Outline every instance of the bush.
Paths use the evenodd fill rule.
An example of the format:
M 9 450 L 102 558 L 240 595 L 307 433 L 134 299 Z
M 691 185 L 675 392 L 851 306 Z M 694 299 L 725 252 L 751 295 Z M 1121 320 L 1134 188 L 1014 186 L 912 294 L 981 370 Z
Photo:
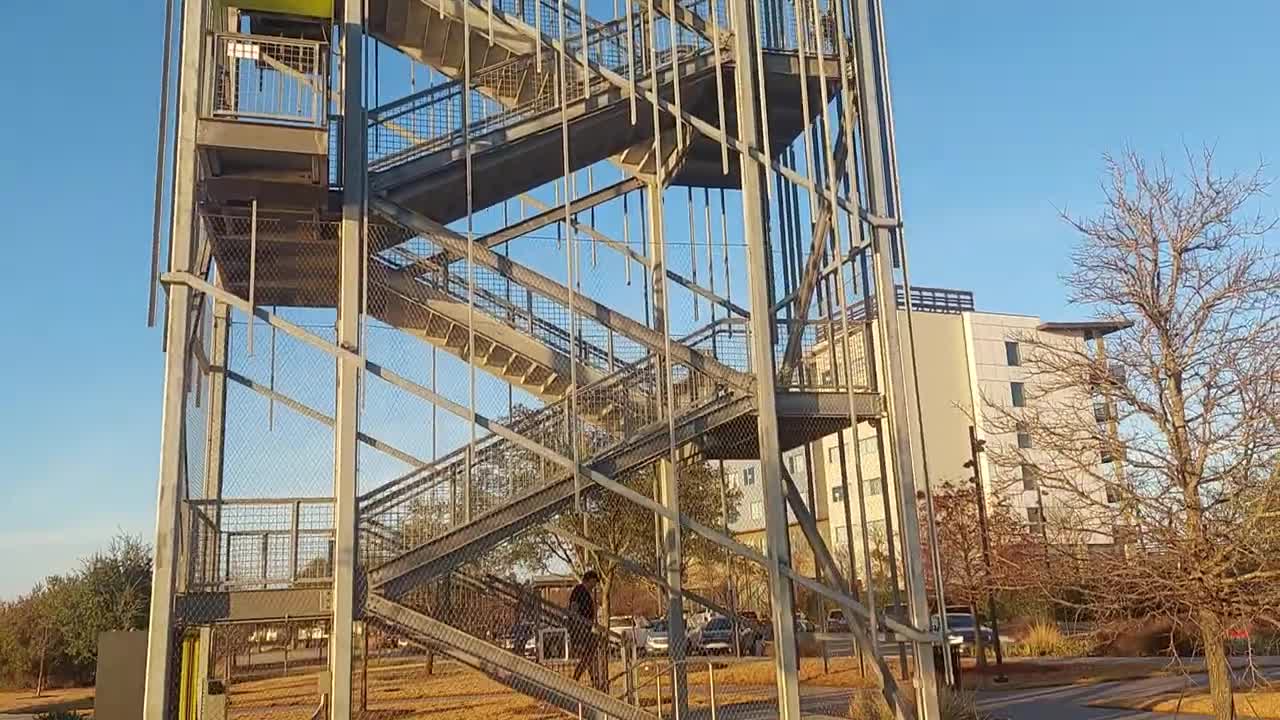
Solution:
M 1028 655 L 1037 656 L 1054 656 L 1067 654 L 1068 640 L 1056 624 L 1044 621 L 1039 621 L 1032 624 L 1028 629 L 1028 633 L 1024 642 L 1026 646 Z
M 1144 621 L 1133 621 L 1109 628 L 1105 635 L 1106 639 L 1094 649 L 1094 654 L 1110 656 L 1167 656 L 1192 657 L 1200 654 L 1199 639 L 1192 633 L 1165 620 L 1148 620 Z
M 84 716 L 75 711 L 59 710 L 40 714 L 35 717 L 35 720 L 86 720 Z

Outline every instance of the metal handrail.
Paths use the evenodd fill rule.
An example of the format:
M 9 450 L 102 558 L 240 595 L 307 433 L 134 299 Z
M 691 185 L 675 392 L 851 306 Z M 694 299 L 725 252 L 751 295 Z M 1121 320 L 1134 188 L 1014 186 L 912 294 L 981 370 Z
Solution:
M 208 117 L 323 128 L 327 121 L 328 96 L 325 42 L 245 33 L 214 32 L 211 50 L 213 54 L 212 71 L 206 78 L 203 93 L 204 114 Z
M 589 27 L 584 50 L 580 33 L 562 39 L 569 77 L 564 88 L 559 87 L 559 78 L 554 76 L 549 92 L 541 92 L 531 100 L 513 107 L 480 105 L 469 116 L 469 129 L 473 136 L 480 136 L 504 129 L 520 121 L 557 110 L 562 103 L 586 98 L 587 93 L 579 73 L 584 71 L 578 60 L 581 53 L 615 70 L 627 64 L 628 45 L 631 49 L 631 61 L 638 72 L 647 68 L 651 59 L 649 43 L 654 40 L 658 45 L 669 40 L 669 33 L 659 33 L 651 40 L 644 32 L 643 20 L 637 19 L 629 26 L 624 17 Z M 411 145 L 370 160 L 371 170 L 382 171 L 442 148 L 456 146 L 464 130 L 452 123 L 445 123 L 449 129 L 438 135 L 422 136 L 392 120 L 461 98 L 463 84 L 458 81 L 450 81 L 378 108 L 372 113 L 369 130 L 376 133 L 385 127 L 395 136 L 411 140 Z M 525 55 L 485 68 L 471 78 L 471 87 L 479 90 L 493 84 L 488 78 L 509 73 L 513 67 L 524 66 L 526 71 L 540 59 L 535 55 Z M 696 35 L 689 42 L 679 44 L 674 48 L 659 48 L 656 53 L 659 65 L 669 63 L 672 52 L 689 57 L 707 54 L 712 49 Z M 586 85 L 594 90 L 610 85 L 605 78 L 593 73 Z M 544 63 L 556 63 L 559 50 L 549 44 L 542 54 Z M 624 43 L 622 37 L 640 30 L 638 42 Z M 371 155 L 379 153 L 378 143 L 370 142 Z M 474 97 L 461 99 L 473 104 Z
M 661 678 L 669 671 L 673 671 L 680 666 L 690 667 L 696 664 L 700 666 L 705 663 L 708 671 L 710 714 L 711 720 L 716 720 L 718 709 L 716 699 L 715 674 L 715 662 L 706 658 L 687 658 L 674 662 L 668 661 L 662 673 L 655 672 L 652 678 L 644 684 L 634 686 L 634 678 L 630 687 L 630 692 L 636 696 L 636 704 L 639 705 L 639 692 L 651 685 L 655 685 L 657 690 L 657 707 L 658 719 L 662 720 Z M 661 659 L 656 658 L 644 660 L 632 666 L 629 671 L 634 676 L 635 671 L 641 668 L 659 663 Z M 609 679 L 610 683 L 619 678 L 625 677 L 628 670 Z

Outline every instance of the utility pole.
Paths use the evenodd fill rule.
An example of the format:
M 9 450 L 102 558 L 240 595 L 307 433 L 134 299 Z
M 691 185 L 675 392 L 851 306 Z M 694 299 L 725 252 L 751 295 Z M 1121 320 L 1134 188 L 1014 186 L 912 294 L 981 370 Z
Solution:
M 979 454 L 985 450 L 985 441 L 977 438 L 975 426 L 970 425 L 969 430 L 969 438 L 972 458 L 963 466 L 972 469 L 972 481 L 975 488 L 982 547 L 989 615 L 995 640 L 994 648 L 997 671 L 996 682 L 1006 682 L 1007 678 L 1002 672 L 1003 658 L 992 578 L 989 532 L 985 502 L 985 492 L 982 484 L 979 460 Z M 979 642 L 981 626 L 975 617 L 975 642 Z

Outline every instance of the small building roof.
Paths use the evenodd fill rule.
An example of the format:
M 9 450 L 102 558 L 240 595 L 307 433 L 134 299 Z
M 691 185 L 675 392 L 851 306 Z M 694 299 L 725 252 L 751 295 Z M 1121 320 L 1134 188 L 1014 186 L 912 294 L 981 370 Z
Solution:
M 1067 322 L 1045 322 L 1038 325 L 1038 330 L 1048 332 L 1075 333 L 1073 332 L 1090 333 L 1104 336 L 1131 327 L 1134 323 L 1129 320 L 1103 320 L 1101 321 Z

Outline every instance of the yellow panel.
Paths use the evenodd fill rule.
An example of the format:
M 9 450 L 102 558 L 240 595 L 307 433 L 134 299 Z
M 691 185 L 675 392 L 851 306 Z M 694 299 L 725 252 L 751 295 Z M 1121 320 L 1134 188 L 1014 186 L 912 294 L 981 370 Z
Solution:
M 229 4 L 241 10 L 270 12 L 293 15 L 322 18 L 331 18 L 333 13 L 333 0 L 232 0 Z

